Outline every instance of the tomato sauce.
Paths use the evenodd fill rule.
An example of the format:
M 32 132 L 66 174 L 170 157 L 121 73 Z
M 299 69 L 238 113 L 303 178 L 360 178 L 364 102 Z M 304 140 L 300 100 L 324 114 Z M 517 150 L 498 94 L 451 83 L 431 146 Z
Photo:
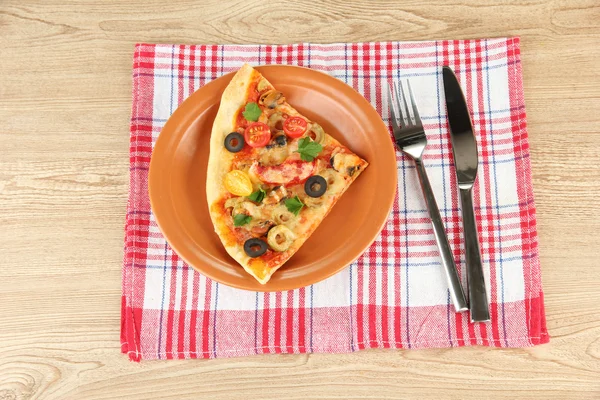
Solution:
M 237 128 L 242 128 L 244 129 L 251 123 L 245 119 L 242 113 L 244 109 L 244 107 L 242 107 L 238 112 L 235 125 L 237 131 Z
M 276 252 L 270 249 L 266 251 L 266 253 L 259 257 L 262 260 L 266 263 L 268 267 L 272 268 L 275 265 L 279 264 L 282 260 L 286 258 L 286 256 L 287 252 Z
M 247 94 L 248 98 L 248 102 L 258 102 L 259 94 L 257 90 L 257 88 L 258 80 L 255 80 L 249 85 Z
M 318 160 L 322 160 L 327 164 L 331 163 L 330 162 L 330 160 L 333 149 L 329 147 L 325 147 L 317 156 L 316 159 Z
M 223 217 L 219 219 L 218 223 L 224 225 L 227 229 L 222 230 L 227 232 L 224 237 L 224 241 L 227 245 L 231 245 L 238 242 L 236 236 L 232 230 L 231 218 L 226 218 L 227 214 L 227 211 L 224 206 L 225 202 L 231 197 L 229 196 L 225 196 L 220 200 L 214 203 L 212 207 L 214 212 Z

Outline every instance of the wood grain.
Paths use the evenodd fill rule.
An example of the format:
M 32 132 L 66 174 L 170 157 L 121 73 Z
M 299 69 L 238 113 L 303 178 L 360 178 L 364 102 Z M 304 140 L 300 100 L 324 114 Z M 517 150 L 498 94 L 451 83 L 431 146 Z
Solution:
M 495 1 L 367 0 L 191 1 L 34 1 L 2 0 L 0 9 L 0 400 L 26 399 L 203 398 L 219 399 L 494 398 L 579 399 L 600 398 L 600 249 L 598 245 L 600 174 L 600 68 L 600 3 L 596 1 Z M 273 43 L 476 38 L 521 35 L 524 80 L 539 228 L 541 259 L 551 343 L 537 348 L 502 350 L 482 348 L 412 351 L 368 351 L 344 355 L 263 356 L 222 360 L 130 363 L 119 351 L 119 316 L 123 227 L 128 179 L 128 131 L 131 101 L 131 62 L 134 42 L 191 43 Z

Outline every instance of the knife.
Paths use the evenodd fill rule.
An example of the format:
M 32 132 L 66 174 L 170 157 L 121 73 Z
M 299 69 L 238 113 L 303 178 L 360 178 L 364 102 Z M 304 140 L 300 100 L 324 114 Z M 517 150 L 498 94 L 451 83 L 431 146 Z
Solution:
M 478 155 L 476 141 L 468 108 L 460 85 L 454 73 L 448 66 L 443 66 L 443 79 L 447 113 L 455 167 L 460 194 L 464 236 L 471 322 L 482 322 L 489 321 L 490 317 L 477 230 L 472 199 L 472 189 L 477 176 L 478 162 Z

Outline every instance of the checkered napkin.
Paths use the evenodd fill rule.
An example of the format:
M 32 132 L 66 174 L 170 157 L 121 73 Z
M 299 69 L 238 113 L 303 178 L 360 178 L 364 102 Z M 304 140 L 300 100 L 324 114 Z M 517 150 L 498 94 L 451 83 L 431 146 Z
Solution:
M 196 46 L 139 44 L 135 49 L 133 72 L 133 102 L 131 124 L 129 204 L 127 211 L 123 279 L 121 348 L 131 359 L 212 358 L 268 353 L 348 352 L 369 348 L 418 348 L 475 345 L 502 347 L 525 347 L 548 342 L 538 257 L 535 207 L 533 198 L 518 38 L 486 40 L 276 45 L 200 45 Z M 293 291 L 265 293 L 238 290 L 217 283 L 194 271 L 173 252 L 158 229 L 148 198 L 148 168 L 153 145 L 167 119 L 184 99 L 206 83 L 245 64 L 274 64 L 301 65 L 326 72 L 352 86 L 371 102 L 385 122 L 389 123 L 386 82 L 410 78 L 428 138 L 424 159 L 466 292 L 466 280 L 459 196 L 452 159 L 440 72 L 442 64 L 452 66 L 462 84 L 472 115 L 480 154 L 479 177 L 473 193 L 492 320 L 487 324 L 470 324 L 468 315 L 454 312 L 413 162 L 397 152 L 399 190 L 387 223 L 374 243 L 355 263 L 326 281 Z

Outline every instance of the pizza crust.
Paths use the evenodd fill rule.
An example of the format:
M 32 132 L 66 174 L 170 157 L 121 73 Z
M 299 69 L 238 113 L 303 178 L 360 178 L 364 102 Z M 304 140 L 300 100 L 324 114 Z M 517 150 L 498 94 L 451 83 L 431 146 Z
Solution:
M 234 156 L 224 148 L 224 140 L 227 135 L 234 130 L 236 115 L 239 109 L 246 104 L 248 89 L 256 72 L 250 65 L 244 64 L 234 76 L 222 95 L 220 106 L 212 128 L 210 144 L 210 152 L 207 170 L 206 192 L 210 215 L 216 232 L 219 236 L 228 254 L 241 265 L 262 284 L 266 283 L 271 275 L 266 267 L 260 269 L 260 265 L 256 265 L 257 269 L 249 267 L 251 259 L 244 251 L 243 246 L 232 241 L 228 241 L 229 231 L 221 216 L 213 206 L 215 202 L 227 193 L 223 183 L 225 175 L 230 169 Z M 253 260 L 253 267 L 257 260 Z
M 246 95 L 254 70 L 251 66 L 245 64 L 235 75 L 223 93 L 219 109 L 214 122 L 211 134 L 210 147 L 210 152 L 207 171 L 207 185 L 206 189 L 208 204 L 215 202 L 225 191 L 223 184 L 223 179 L 230 166 L 234 156 L 226 150 L 223 145 L 225 137 L 233 130 L 237 111 L 246 103 Z

